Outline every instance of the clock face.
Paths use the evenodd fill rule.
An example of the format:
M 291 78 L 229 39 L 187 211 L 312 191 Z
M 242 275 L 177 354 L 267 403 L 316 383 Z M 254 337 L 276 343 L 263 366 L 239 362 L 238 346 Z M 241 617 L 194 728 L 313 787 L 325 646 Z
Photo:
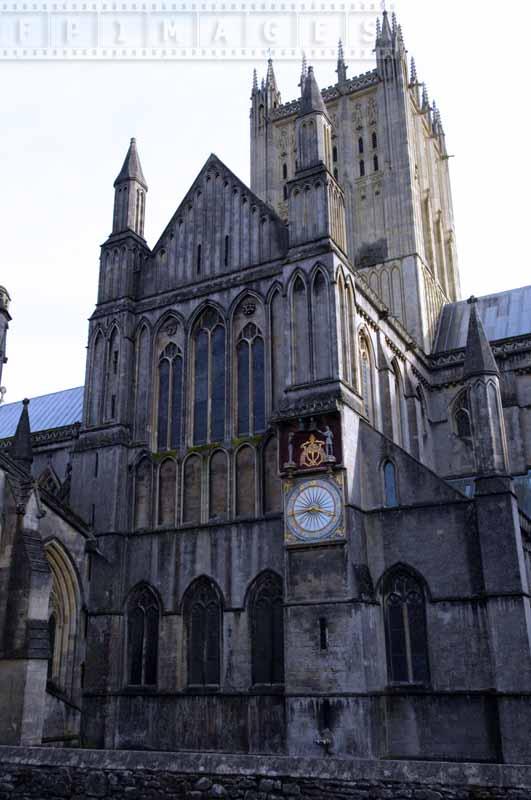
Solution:
M 342 501 L 340 489 L 334 481 L 320 479 L 300 482 L 291 489 L 288 495 L 286 505 L 286 521 L 289 532 L 298 540 L 308 542 L 325 540 L 332 537 L 337 531 L 342 519 Z

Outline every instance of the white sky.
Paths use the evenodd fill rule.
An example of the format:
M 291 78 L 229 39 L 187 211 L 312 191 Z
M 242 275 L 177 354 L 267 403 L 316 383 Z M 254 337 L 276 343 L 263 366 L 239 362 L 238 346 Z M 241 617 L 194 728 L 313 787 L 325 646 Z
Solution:
M 147 184 L 146 237 L 152 246 L 211 151 L 248 183 L 248 114 L 252 67 L 266 71 L 262 61 L 144 62 L 112 63 L 32 62 L 1 62 L 0 143 L 0 214 L 3 254 L 0 281 L 12 295 L 12 320 L 7 347 L 9 362 L 4 369 L 3 382 L 7 387 L 6 402 L 83 384 L 87 320 L 94 307 L 97 287 L 99 246 L 111 231 L 114 180 L 121 166 L 131 136 L 136 136 Z M 410 55 L 415 55 L 420 81 L 425 80 L 442 113 L 450 152 L 456 156 L 451 163 L 463 296 L 492 293 L 530 283 L 528 234 L 531 175 L 528 139 L 530 74 L 528 48 L 523 45 L 531 20 L 530 4 L 509 0 L 501 7 L 472 0 L 402 0 L 397 9 Z M 276 74 L 285 102 L 298 96 L 299 61 L 276 64 Z M 316 62 L 316 76 L 322 87 L 335 82 L 334 62 Z M 349 76 L 374 67 L 371 62 L 361 69 L 350 69 Z

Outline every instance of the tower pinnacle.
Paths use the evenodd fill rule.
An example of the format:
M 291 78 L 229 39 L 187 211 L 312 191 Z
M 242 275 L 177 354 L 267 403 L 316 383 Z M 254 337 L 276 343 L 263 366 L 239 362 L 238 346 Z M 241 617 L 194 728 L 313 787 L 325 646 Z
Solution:
M 466 347 L 463 377 L 468 378 L 479 375 L 499 375 L 499 371 L 489 342 L 485 332 L 483 324 L 477 310 L 477 302 L 476 298 L 472 297 L 467 301 L 470 306 L 470 315 Z
M 147 184 L 144 177 L 141 166 L 136 144 L 136 140 L 133 136 L 130 141 L 130 145 L 122 167 L 114 183 L 115 187 L 124 182 L 130 180 L 134 180 L 141 184 L 146 191 L 147 189 Z
M 115 193 L 113 228 L 113 233 L 121 233 L 127 231 L 132 231 L 143 238 L 144 232 L 145 206 L 145 196 L 148 189 L 141 166 L 136 144 L 136 139 L 132 138 L 122 167 L 114 183 Z
M 19 466 L 27 472 L 30 472 L 33 459 L 30 424 L 28 408 L 30 400 L 24 398 L 23 403 L 23 408 L 17 426 L 14 438 L 10 450 L 10 456 Z
M 302 88 L 301 110 L 300 114 L 303 115 L 314 112 L 322 113 L 326 115 L 327 113 L 320 89 L 319 89 L 312 66 L 308 67 L 307 75 Z
M 339 39 L 338 46 L 338 56 L 336 72 L 338 77 L 338 83 L 344 83 L 347 79 L 347 70 L 348 68 L 345 63 L 344 56 L 343 46 L 341 38 Z

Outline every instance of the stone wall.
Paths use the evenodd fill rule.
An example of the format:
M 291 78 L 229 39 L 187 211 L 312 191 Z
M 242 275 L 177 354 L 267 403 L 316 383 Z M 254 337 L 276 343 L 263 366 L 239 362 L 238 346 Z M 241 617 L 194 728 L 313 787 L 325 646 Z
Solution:
M 244 800 L 331 800 L 342 798 L 353 800 L 509 800 L 527 800 L 531 795 L 531 767 L 487 764 L 455 764 L 435 762 L 412 762 L 266 757 L 202 754 L 183 754 L 0 747 L 0 800 L 44 800 L 104 798 L 110 800 L 158 800 L 162 798 L 189 800 L 208 800 L 212 798 L 240 798 Z

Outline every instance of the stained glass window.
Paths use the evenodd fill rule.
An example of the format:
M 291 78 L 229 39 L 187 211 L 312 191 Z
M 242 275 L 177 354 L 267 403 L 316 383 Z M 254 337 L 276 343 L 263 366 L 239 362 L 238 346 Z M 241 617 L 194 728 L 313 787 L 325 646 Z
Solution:
M 155 686 L 157 681 L 159 623 L 159 609 L 157 599 L 149 587 L 143 587 L 133 593 L 128 603 L 127 618 L 127 638 L 128 670 L 127 681 L 129 685 L 142 686 Z
M 215 441 L 223 441 L 225 434 L 225 386 L 226 382 L 225 369 L 225 329 L 217 312 L 213 309 L 207 309 L 197 323 L 195 334 L 195 351 L 194 422 L 194 444 L 202 444 Z
M 402 568 L 391 573 L 387 578 L 384 585 L 384 603 L 389 672 L 391 683 L 422 684 L 429 682 L 429 670 L 424 589 L 417 579 Z
M 237 385 L 238 389 L 237 408 L 237 421 L 238 435 L 246 435 L 252 433 L 262 432 L 265 428 L 265 374 L 264 343 L 261 333 L 254 323 L 248 323 L 241 332 L 237 346 Z
M 283 592 L 281 579 L 273 573 L 267 573 L 258 579 L 252 594 L 251 617 L 252 657 L 252 680 L 255 685 L 283 684 L 284 680 Z
M 186 603 L 186 615 L 188 662 L 188 685 L 193 686 L 218 686 L 220 682 L 220 658 L 222 610 L 219 596 L 213 585 L 206 579 L 200 579 L 191 587 Z
M 169 343 L 162 353 L 159 362 L 158 418 L 157 423 L 157 449 L 161 451 L 170 449 L 177 450 L 181 443 L 182 423 L 183 360 L 181 350 L 173 343 Z
M 385 502 L 386 507 L 394 507 L 398 506 L 398 497 L 396 479 L 396 472 L 394 464 L 388 460 L 383 467 L 384 476 Z

